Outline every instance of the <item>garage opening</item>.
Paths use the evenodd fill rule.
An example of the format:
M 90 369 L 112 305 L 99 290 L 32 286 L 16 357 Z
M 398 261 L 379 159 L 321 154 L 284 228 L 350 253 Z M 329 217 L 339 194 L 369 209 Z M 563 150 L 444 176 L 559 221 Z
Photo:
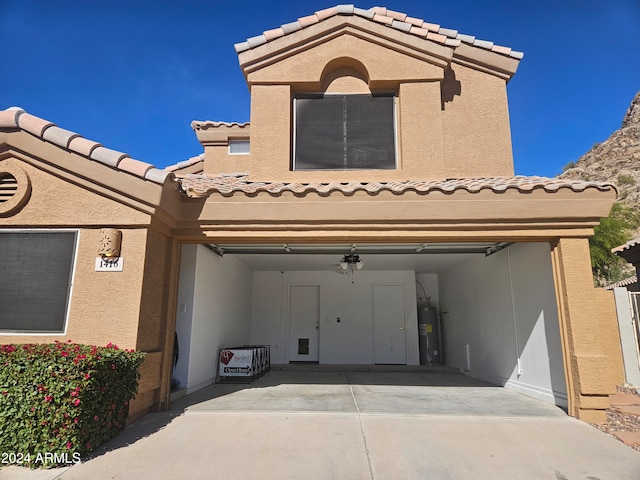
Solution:
M 440 364 L 455 368 L 465 374 L 566 408 L 567 396 L 549 243 L 439 243 L 431 244 L 350 244 L 182 245 L 176 329 L 180 352 L 172 377 L 187 394 L 216 382 L 217 355 L 221 348 L 247 344 L 270 346 L 271 364 L 314 363 L 321 365 L 403 365 Z

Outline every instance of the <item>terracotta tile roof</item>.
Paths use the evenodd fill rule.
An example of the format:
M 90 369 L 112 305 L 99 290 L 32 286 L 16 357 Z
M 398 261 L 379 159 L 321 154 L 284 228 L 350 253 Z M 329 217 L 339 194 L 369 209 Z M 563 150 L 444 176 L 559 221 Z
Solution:
M 200 162 L 203 163 L 204 161 L 204 153 L 199 155 L 177 163 L 173 165 L 165 167 L 165 170 L 172 172 L 176 172 L 187 167 L 194 165 Z
M 382 7 L 374 7 L 368 10 L 358 8 L 353 5 L 340 5 L 318 11 L 311 15 L 297 19 L 298 20 L 264 32 L 260 35 L 248 39 L 244 42 L 235 44 L 236 53 L 240 53 L 262 45 L 275 39 L 313 25 L 336 15 L 357 16 L 379 23 L 406 33 L 442 44 L 454 47 L 464 43 L 517 59 L 522 59 L 524 54 L 507 47 L 496 45 L 489 41 L 476 39 L 474 36 L 462 34 L 456 30 L 444 28 L 437 24 L 430 23 L 420 19 L 411 17 L 404 13 L 398 12 Z
M 192 198 L 206 197 L 212 194 L 217 194 L 227 197 L 239 193 L 251 196 L 263 192 L 276 196 L 288 191 L 302 197 L 311 193 L 326 196 L 333 192 L 340 192 L 347 196 L 359 191 L 364 191 L 370 194 L 376 194 L 383 191 L 389 191 L 396 194 L 412 191 L 423 194 L 434 192 L 453 193 L 460 190 L 465 190 L 471 193 L 488 190 L 498 193 L 510 190 L 516 190 L 523 193 L 541 189 L 547 192 L 555 192 L 561 189 L 569 189 L 575 192 L 579 192 L 592 188 L 602 191 L 615 190 L 615 185 L 607 183 L 563 180 L 553 178 L 518 176 L 506 178 L 486 178 L 452 179 L 441 181 L 374 182 L 362 183 L 357 182 L 343 183 L 338 182 L 326 183 L 292 183 L 270 182 L 250 182 L 247 173 L 232 173 L 228 174 L 213 175 L 201 174 L 177 175 L 176 179 L 183 193 Z
M 217 128 L 226 127 L 230 128 L 232 127 L 236 127 L 245 128 L 251 124 L 248 122 L 241 122 L 243 123 L 235 122 L 231 122 L 215 121 L 207 120 L 205 121 L 192 121 L 191 126 L 193 130 L 206 130 L 212 128 Z
M 636 238 L 629 241 L 624 244 L 614 248 L 610 251 L 613 253 L 618 253 L 623 252 L 632 248 L 637 247 L 640 243 L 640 238 Z
M 161 170 L 148 163 L 131 158 L 128 154 L 107 148 L 100 144 L 82 137 L 78 134 L 61 128 L 50 122 L 30 114 L 18 107 L 12 107 L 5 110 L 0 111 L 0 129 L 23 130 L 45 141 L 56 145 L 62 148 L 113 168 L 158 184 L 162 184 L 171 173 L 170 169 Z
M 622 287 L 627 287 L 633 285 L 637 283 L 637 276 L 635 275 L 619 281 L 604 287 L 605 290 L 611 290 L 615 288 Z

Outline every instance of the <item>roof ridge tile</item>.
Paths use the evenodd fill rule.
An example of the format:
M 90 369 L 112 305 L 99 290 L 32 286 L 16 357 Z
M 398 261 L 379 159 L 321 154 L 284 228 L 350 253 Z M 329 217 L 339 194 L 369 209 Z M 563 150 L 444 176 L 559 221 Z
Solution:
M 167 166 L 163 169 L 172 172 L 185 168 L 200 162 L 204 162 L 205 157 L 204 152 L 198 155 L 169 166 Z
M 162 184 L 170 172 L 161 170 L 148 163 L 131 158 L 128 154 L 104 147 L 102 144 L 85 138 L 75 132 L 61 128 L 49 121 L 28 113 L 19 107 L 10 107 L 4 110 L 0 110 L 0 128 L 18 129 L 24 131 L 58 147 L 87 158 L 89 160 L 98 162 L 116 169 L 156 183 Z
M 298 18 L 298 23 L 302 26 L 300 27 L 305 28 L 309 26 L 319 22 L 320 21 L 316 15 L 314 13 L 310 15 L 304 17 Z
M 103 145 L 97 142 L 79 136 L 74 138 L 69 142 L 68 149 L 84 156 L 90 157 L 92 152 L 97 148 L 103 146 Z
M 391 27 L 401 31 L 409 33 L 413 25 L 409 23 L 403 22 L 404 21 L 393 20 L 391 24 Z
M 315 14 L 320 21 L 321 21 L 339 14 L 337 6 L 333 6 L 335 7 L 330 7 L 322 10 L 316 11 Z
M 456 38 L 458 35 L 458 31 L 454 29 L 452 29 L 440 27 L 439 31 L 437 32 L 448 37 L 452 38 Z
M 352 4 L 343 4 L 341 5 L 337 5 L 336 7 L 338 15 L 339 14 L 354 15 L 355 11 L 355 6 Z
M 296 21 L 285 24 L 284 23 L 281 27 L 285 35 L 289 34 L 302 29 L 303 28 L 301 24 L 297 21 Z
M 36 136 L 41 138 L 45 130 L 50 127 L 54 125 L 53 123 L 25 112 L 19 116 L 18 120 L 18 124 L 21 129 L 26 131 Z
M 285 24 L 278 28 L 270 29 L 255 37 L 250 38 L 243 42 L 237 43 L 233 46 L 238 54 L 313 25 L 336 15 L 358 16 L 412 35 L 449 46 L 456 47 L 463 43 L 491 51 L 497 54 L 507 56 L 519 60 L 523 58 L 524 54 L 505 46 L 496 45 L 492 42 L 484 40 L 478 40 L 474 36 L 460 33 L 454 29 L 445 28 L 438 24 L 427 22 L 422 19 L 409 16 L 405 13 L 396 11 L 380 6 L 373 7 L 368 10 L 356 7 L 352 4 L 339 4 L 339 5 L 320 10 L 311 15 L 300 17 L 297 21 Z M 436 35 L 425 35 L 423 29 Z
M 44 131 L 42 138 L 63 148 L 67 149 L 71 141 L 75 138 L 80 137 L 79 134 L 59 127 L 55 125 L 53 125 Z
M 280 27 L 278 28 L 277 28 L 265 31 L 263 34 L 267 41 L 270 41 L 285 35 L 285 34 L 284 30 Z
M 125 157 L 119 162 L 118 167 L 119 169 L 124 171 L 138 176 L 144 178 L 148 171 L 155 167 L 149 163 L 134 159 L 130 157 Z
M 167 177 L 171 174 L 171 172 L 164 170 L 159 169 L 154 167 L 150 169 L 145 173 L 144 178 L 145 180 L 149 180 L 155 183 L 161 184 L 162 185 L 165 181 Z
M 19 116 L 25 113 L 23 109 L 19 107 L 10 107 L 5 110 L 0 111 L 0 128 L 7 128 L 16 129 L 20 128 L 19 125 Z
M 391 25 L 393 23 L 394 19 L 391 17 L 377 13 L 376 13 L 372 19 L 374 21 L 383 24 L 387 25 Z
M 103 146 L 99 146 L 92 151 L 90 157 L 92 159 L 110 166 L 117 168 L 120 161 L 124 158 L 129 157 L 127 154 Z
M 370 20 L 373 18 L 374 14 L 371 10 L 362 9 L 362 8 L 355 7 L 354 10 L 354 14 Z

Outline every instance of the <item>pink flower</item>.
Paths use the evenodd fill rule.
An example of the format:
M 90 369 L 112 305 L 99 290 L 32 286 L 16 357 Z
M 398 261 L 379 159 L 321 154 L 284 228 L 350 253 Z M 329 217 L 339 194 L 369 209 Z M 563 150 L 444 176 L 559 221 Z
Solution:
M 90 374 L 88 373 L 86 374 L 85 374 L 84 378 L 87 379 L 91 378 L 90 377 Z
M 71 441 L 68 441 L 66 444 L 66 448 L 69 449 L 71 449 L 73 445 Z
M 44 401 L 47 402 L 51 402 L 52 400 L 52 396 L 45 396 L 45 397 Z
M 81 402 L 80 399 L 76 398 L 73 402 L 74 406 L 78 406 Z
M 62 351 L 61 354 L 64 357 L 66 357 L 70 354 L 66 351 Z
M 73 391 L 69 394 L 73 397 L 74 397 L 78 396 L 78 392 L 77 391 Z

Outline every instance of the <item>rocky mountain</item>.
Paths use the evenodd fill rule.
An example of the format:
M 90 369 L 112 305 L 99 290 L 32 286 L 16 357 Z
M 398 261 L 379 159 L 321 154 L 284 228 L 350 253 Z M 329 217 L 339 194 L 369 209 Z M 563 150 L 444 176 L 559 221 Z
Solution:
M 613 133 L 608 139 L 601 143 L 597 143 L 576 162 L 568 165 L 558 178 L 588 180 L 612 182 L 618 186 L 619 194 L 619 201 L 640 206 L 640 92 L 638 92 L 632 102 L 624 117 L 621 128 Z
M 633 275 L 634 269 L 620 258 L 611 253 L 611 249 L 623 243 L 629 238 L 640 238 L 640 93 L 638 91 L 624 117 L 621 128 L 613 133 L 606 141 L 596 144 L 577 161 L 566 166 L 559 178 L 598 181 L 613 183 L 618 186 L 618 206 L 614 209 L 616 220 L 609 219 L 600 224 L 604 229 L 595 235 L 590 242 L 595 286 L 603 286 L 617 282 Z

